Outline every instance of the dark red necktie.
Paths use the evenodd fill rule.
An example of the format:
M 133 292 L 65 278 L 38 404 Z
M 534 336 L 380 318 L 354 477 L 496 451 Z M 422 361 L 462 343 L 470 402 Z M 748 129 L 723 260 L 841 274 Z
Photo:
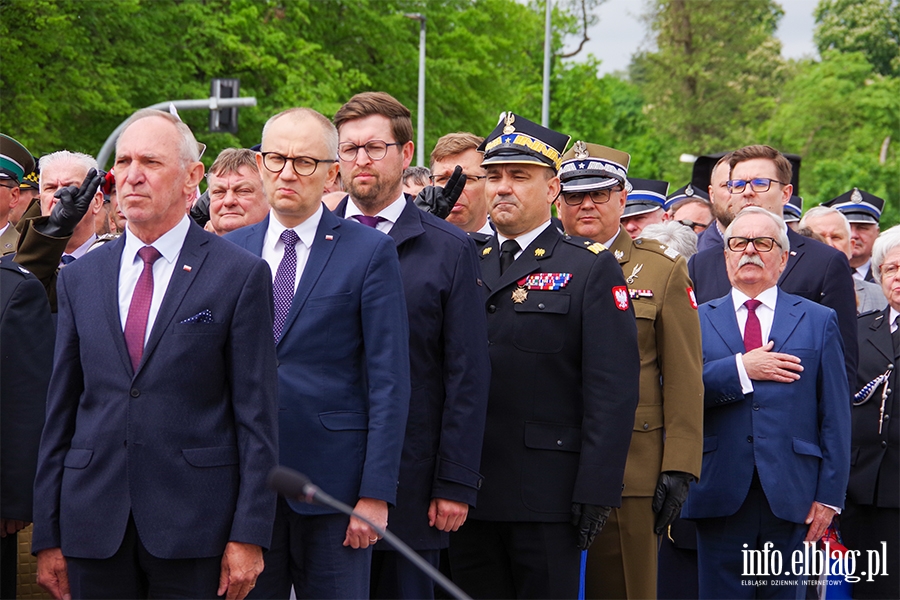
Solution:
M 762 304 L 759 300 L 753 299 L 745 301 L 744 305 L 747 309 L 748 313 L 744 331 L 744 345 L 747 352 L 751 351 L 762 346 L 762 335 L 760 322 L 756 313 L 756 309 Z
M 137 251 L 144 264 L 143 269 L 135 287 L 127 315 L 124 333 L 126 344 L 131 360 L 134 371 L 136 371 L 141 361 L 143 351 L 149 311 L 153 294 L 153 264 L 162 256 L 153 246 L 146 246 Z

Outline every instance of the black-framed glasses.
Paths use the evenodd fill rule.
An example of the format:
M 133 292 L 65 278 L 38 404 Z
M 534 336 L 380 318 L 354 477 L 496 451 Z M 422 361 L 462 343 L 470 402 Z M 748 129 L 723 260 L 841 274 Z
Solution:
M 11 189 L 19 187 L 19 185 L 15 183 L 12 184 L 14 185 L 5 185 L 4 183 L 0 183 L 0 187 L 6 188 L 7 189 Z
M 430 180 L 433 185 L 444 187 L 447 185 L 451 176 L 449 175 L 443 175 L 439 176 L 430 176 Z M 488 177 L 485 175 L 470 175 L 464 173 L 466 176 L 466 187 L 470 182 L 483 180 Z
M 284 168 L 286 163 L 290 161 L 295 174 L 299 176 L 308 176 L 313 174 L 316 170 L 319 163 L 332 163 L 337 162 L 333 159 L 317 159 L 305 156 L 287 157 L 277 153 L 271 152 L 262 152 L 263 162 L 266 169 L 274 173 L 280 173 Z
M 703 223 L 695 222 L 689 219 L 684 219 L 677 221 L 682 225 L 690 228 L 696 233 L 705 229 L 709 226 L 709 223 Z
M 605 204 L 610 200 L 612 192 L 621 192 L 623 188 L 609 188 L 605 189 L 583 192 L 563 192 L 560 194 L 567 205 L 572 206 L 580 206 L 584 201 L 588 196 L 594 204 Z
M 768 252 L 772 250 L 775 245 L 781 246 L 773 237 L 762 237 L 750 238 L 735 236 L 727 238 L 727 246 L 730 251 L 737 252 L 743 252 L 751 242 L 757 252 Z
M 788 185 L 784 182 L 781 182 L 777 180 L 768 178 L 754 178 L 749 180 L 737 179 L 727 181 L 728 190 L 732 193 L 743 193 L 748 185 L 754 193 L 762 193 L 768 191 L 772 183 L 777 183 L 783 185 Z
M 339 145 L 338 154 L 340 159 L 348 162 L 353 161 L 357 158 L 358 152 L 362 148 L 371 160 L 376 161 L 381 160 L 386 156 L 388 147 L 393 146 L 401 146 L 404 144 L 398 143 L 388 143 L 381 140 L 372 140 L 363 145 L 357 145 L 350 142 L 344 142 Z

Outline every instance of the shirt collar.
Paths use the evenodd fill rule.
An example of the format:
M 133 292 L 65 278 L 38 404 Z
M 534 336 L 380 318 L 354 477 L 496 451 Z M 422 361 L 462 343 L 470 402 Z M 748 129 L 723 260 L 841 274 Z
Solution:
M 603 244 L 606 248 L 611 248 L 614 243 L 621 232 L 621 228 L 618 228 L 615 233 L 613 237 Z
M 757 295 L 755 299 L 759 300 L 762 304 L 764 306 L 774 311 L 777 299 L 778 291 L 777 286 L 772 286 Z M 736 288 L 732 287 L 732 298 L 735 311 L 742 307 L 745 302 L 751 298 Z
M 321 202 L 316 211 L 308 218 L 300 224 L 292 228 L 307 249 L 311 248 L 324 210 Z M 274 212 L 270 212 L 270 218 L 266 238 L 272 247 L 281 242 L 281 234 L 288 228 L 280 222 Z
M 371 216 L 378 216 L 392 224 L 396 223 L 407 204 L 405 195 L 401 192 L 400 196 L 396 200 L 376 214 Z M 350 196 L 345 212 L 345 218 L 351 218 L 355 216 L 364 214 Z
M 91 246 L 97 239 L 96 234 L 92 234 L 84 243 L 73 251 L 70 255 L 76 259 L 81 258 L 85 254 Z
M 891 307 L 890 308 L 889 319 L 889 323 L 892 330 L 893 330 L 894 325 L 895 321 L 900 314 L 895 308 Z
M 476 233 L 480 233 L 489 235 L 493 235 L 494 231 L 490 223 L 489 218 L 484 224 Z
M 151 244 L 167 262 L 172 263 L 176 260 L 180 252 L 190 226 L 190 220 L 186 214 L 176 225 Z M 141 259 L 137 256 L 137 251 L 147 245 L 130 231 L 130 225 L 126 224 L 125 245 L 122 256 L 133 263 Z
M 546 222 L 534 229 L 513 239 L 519 244 L 521 250 L 523 250 L 529 246 L 545 229 L 551 225 L 551 221 L 549 218 Z M 498 245 L 502 245 L 506 240 L 514 238 L 508 238 L 502 235 L 498 232 L 497 234 L 498 238 Z

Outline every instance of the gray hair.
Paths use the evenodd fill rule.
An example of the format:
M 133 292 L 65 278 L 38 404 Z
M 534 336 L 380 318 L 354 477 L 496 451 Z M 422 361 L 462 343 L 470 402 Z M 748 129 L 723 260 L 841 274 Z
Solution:
M 272 124 L 280 118 L 289 116 L 296 121 L 306 118 L 310 119 L 318 123 L 321 127 L 329 159 L 337 159 L 338 155 L 338 132 L 332 121 L 320 113 L 312 109 L 303 107 L 298 107 L 285 110 L 269 118 L 265 124 L 262 131 L 261 141 L 264 140 Z
M 835 214 L 839 215 L 843 223 L 843 228 L 849 240 L 851 236 L 851 229 L 849 221 L 843 213 L 832 207 L 819 205 L 809 209 L 800 220 L 799 225 L 800 228 L 809 227 L 809 220 L 820 218 Z
M 732 222 L 726 229 L 724 236 L 726 248 L 729 239 L 732 235 L 733 228 L 740 218 L 757 214 L 764 215 L 771 219 L 776 226 L 777 232 L 775 239 L 784 252 L 790 251 L 790 244 L 787 232 L 787 227 L 782 217 L 762 208 L 754 206 L 748 206 L 742 210 L 737 214 Z
M 39 159 L 39 168 L 40 172 L 39 179 L 39 188 L 42 188 L 43 178 L 43 174 L 47 168 L 51 168 L 55 165 L 63 163 L 74 163 L 84 168 L 85 174 L 91 169 L 99 169 L 97 161 L 92 156 L 78 152 L 71 152 L 66 150 L 62 150 L 44 156 Z
M 676 250 L 687 259 L 692 255 L 697 253 L 697 236 L 691 228 L 673 220 L 668 220 L 661 223 L 657 223 L 647 226 L 641 231 L 640 238 L 645 239 L 652 239 L 664 244 Z
M 130 126 L 134 123 L 145 118 L 156 117 L 162 118 L 168 121 L 174 125 L 181 137 L 180 144 L 180 152 L 182 161 L 185 166 L 191 163 L 198 162 L 200 158 L 200 146 L 189 127 L 177 117 L 167 112 L 154 109 L 145 108 L 137 111 L 126 121 L 122 129 L 123 133 Z M 118 139 L 116 146 L 118 151 Z
M 880 280 L 880 269 L 884 262 L 885 256 L 900 245 L 900 225 L 896 225 L 888 229 L 880 234 L 874 243 L 871 261 L 873 272 L 878 274 Z
M 402 178 L 403 185 L 409 184 L 408 183 L 411 178 L 415 184 L 427 186 L 429 183 L 429 179 L 431 175 L 431 171 L 427 167 L 421 166 L 410 166 L 403 171 Z

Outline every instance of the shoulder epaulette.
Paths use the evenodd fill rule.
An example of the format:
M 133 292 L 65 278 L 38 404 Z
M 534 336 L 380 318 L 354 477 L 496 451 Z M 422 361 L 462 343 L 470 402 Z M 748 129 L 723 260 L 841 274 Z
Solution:
M 663 256 L 674 262 L 681 254 L 674 248 L 661 243 L 656 240 L 643 238 L 634 239 L 634 245 L 644 250 L 650 251 Z

